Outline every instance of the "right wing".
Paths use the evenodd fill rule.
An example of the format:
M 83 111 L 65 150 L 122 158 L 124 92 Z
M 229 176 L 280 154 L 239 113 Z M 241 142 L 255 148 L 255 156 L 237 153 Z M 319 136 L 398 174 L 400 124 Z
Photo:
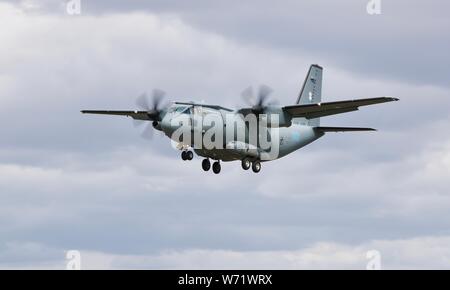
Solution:
M 300 105 L 295 105 L 287 106 L 283 107 L 283 111 L 288 112 L 293 118 L 304 117 L 302 118 L 312 119 L 320 117 L 349 112 L 358 110 L 359 106 L 364 106 L 394 101 L 398 101 L 399 99 L 391 97 L 380 97 L 378 98 L 373 98 L 350 100 L 345 101 L 329 102 L 312 104 Z
M 108 115 L 112 115 L 127 116 L 132 118 L 136 120 L 144 120 L 151 121 L 155 120 L 155 117 L 150 114 L 146 111 L 121 111 L 101 110 L 84 110 L 80 113 L 87 114 L 93 114 Z
M 320 132 L 326 133 L 327 132 L 349 132 L 368 131 L 376 131 L 376 129 L 370 128 L 352 127 L 314 127 L 314 129 Z

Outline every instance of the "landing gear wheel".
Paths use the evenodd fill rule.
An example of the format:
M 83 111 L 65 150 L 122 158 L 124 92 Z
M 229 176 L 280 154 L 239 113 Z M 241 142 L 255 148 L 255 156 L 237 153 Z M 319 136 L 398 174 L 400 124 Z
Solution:
M 219 174 L 221 170 L 221 165 L 219 161 L 217 161 L 213 163 L 213 171 L 215 174 Z
M 253 172 L 258 173 L 260 172 L 261 168 L 261 163 L 258 161 L 254 161 L 252 165 L 252 168 Z
M 204 159 L 202 162 L 202 167 L 204 171 L 209 171 L 211 167 L 211 161 L 210 163 L 209 159 Z
M 244 170 L 246 170 L 250 169 L 251 165 L 252 165 L 249 159 L 248 158 L 244 158 L 241 162 L 241 165 Z
M 192 160 L 194 156 L 192 151 L 186 151 L 186 159 L 188 160 Z
M 187 160 L 187 152 L 186 151 L 182 151 L 181 156 L 182 160 L 185 161 Z

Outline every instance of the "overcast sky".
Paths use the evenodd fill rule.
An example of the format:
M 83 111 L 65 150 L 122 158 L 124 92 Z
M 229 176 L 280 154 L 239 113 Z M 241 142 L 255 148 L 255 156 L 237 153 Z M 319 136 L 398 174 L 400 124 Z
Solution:
M 366 269 L 366 252 L 375 249 L 381 253 L 383 268 L 450 268 L 450 56 L 450 22 L 448 1 L 382 1 L 382 15 L 368 15 L 365 0 L 327 1 L 146 1 L 81 1 L 81 15 L 68 15 L 65 0 L 25 1 L 0 1 L 0 268 L 65 268 L 65 252 L 72 249 L 81 251 L 83 268 L 187 268 L 192 269 L 229 268 L 343 268 Z M 282 104 L 294 104 L 309 66 L 312 62 L 324 66 L 323 101 L 390 95 L 400 98 L 399 102 L 366 107 L 357 112 L 322 119 L 323 125 L 376 127 L 377 133 L 331 134 L 283 159 L 264 164 L 261 173 L 243 172 L 239 163 L 222 163 L 222 174 L 203 173 L 200 158 L 184 163 L 166 138 L 143 139 L 128 118 L 80 115 L 80 109 L 135 109 L 135 98 L 143 92 L 158 88 L 166 90 L 169 100 L 200 101 L 232 107 L 243 105 L 239 95 L 249 85 L 267 84 L 275 90 L 273 96 Z

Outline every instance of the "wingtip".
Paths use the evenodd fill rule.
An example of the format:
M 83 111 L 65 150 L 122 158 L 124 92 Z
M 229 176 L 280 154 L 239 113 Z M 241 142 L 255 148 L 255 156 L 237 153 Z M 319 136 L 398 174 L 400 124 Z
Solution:
M 387 98 L 391 101 L 399 101 L 400 99 L 396 97 L 395 97 L 387 96 L 389 97 L 385 97 Z

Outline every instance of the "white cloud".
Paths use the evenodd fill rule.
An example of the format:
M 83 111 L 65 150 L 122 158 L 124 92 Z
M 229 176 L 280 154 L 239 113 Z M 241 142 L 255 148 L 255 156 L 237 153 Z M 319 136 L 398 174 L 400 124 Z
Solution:
M 450 236 L 436 236 L 434 237 L 423 237 L 401 240 L 376 240 L 354 246 L 330 242 L 319 242 L 303 249 L 288 251 L 245 251 L 192 249 L 179 251 L 173 250 L 163 251 L 153 255 L 127 255 L 88 251 L 81 250 L 81 269 L 192 269 L 196 270 L 209 269 L 286 269 L 290 270 L 303 269 L 365 269 L 370 260 L 367 256 L 368 251 L 376 250 L 380 253 L 381 269 L 448 269 L 450 265 Z M 45 268 L 64 269 L 66 261 L 64 255 L 65 251 L 47 249 L 35 244 L 23 244 L 8 248 L 0 256 L 4 258 L 7 253 L 29 258 L 28 264 L 22 261 L 12 268 Z M 43 254 L 51 254 L 52 260 L 47 260 Z M 4 263 L 0 263 L 0 268 L 9 268 Z
M 92 260 L 93 266 L 102 261 L 108 263 L 101 263 L 102 267 L 113 268 L 129 267 L 134 268 L 196 269 L 324 269 L 365 269 L 369 261 L 366 256 L 368 251 L 375 250 L 380 252 L 382 269 L 448 269 L 450 265 L 450 237 L 423 237 L 404 240 L 378 240 L 355 246 L 328 242 L 317 243 L 307 248 L 295 251 L 263 251 L 245 252 L 221 250 L 201 250 L 169 251 L 153 256 L 113 256 L 106 254 L 92 253 Z M 91 253 L 87 253 L 87 265 L 90 269 Z

